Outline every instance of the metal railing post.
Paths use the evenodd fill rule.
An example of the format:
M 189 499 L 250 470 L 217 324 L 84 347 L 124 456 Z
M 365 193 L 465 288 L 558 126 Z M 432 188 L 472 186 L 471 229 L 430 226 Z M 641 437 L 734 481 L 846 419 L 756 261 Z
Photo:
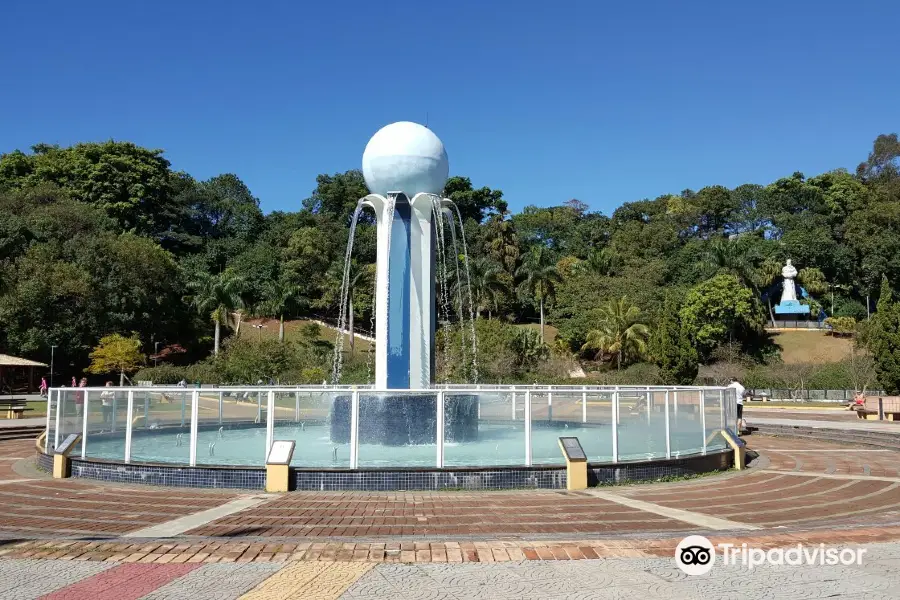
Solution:
M 705 403 L 705 393 L 702 389 L 699 391 L 700 401 L 701 424 L 702 432 L 702 454 L 707 454 L 706 436 L 706 426 Z
M 150 393 L 145 391 L 144 396 L 144 428 L 147 429 L 149 428 L 149 415 Z
M 186 415 L 186 396 L 185 392 L 180 393 L 181 399 L 181 425 L 182 429 L 185 425 Z
M 47 395 L 47 402 L 45 434 L 45 450 L 48 455 L 49 453 L 50 429 L 52 415 L 53 405 L 53 390 L 48 390 Z
M 619 387 L 616 386 L 612 395 L 612 462 L 614 463 L 618 462 L 618 436 L 619 414 Z
M 514 388 L 513 387 L 512 394 L 512 401 L 511 403 L 512 407 L 512 411 L 511 418 L 514 422 L 516 418 L 516 393 Z
M 124 462 L 129 464 L 131 458 L 133 423 L 134 401 L 134 392 L 130 389 L 127 393 L 126 429 L 125 434 L 125 441 Z
M 525 466 L 532 466 L 532 423 L 531 400 L 531 390 L 525 390 L 525 404 L 524 408 L 525 426 Z
M 57 392 L 56 415 L 55 422 L 54 443 L 53 447 L 54 451 L 59 444 L 60 431 L 61 423 L 61 416 L 63 401 L 62 396 L 63 392 L 62 389 L 58 389 Z
M 256 424 L 261 422 L 261 402 L 262 392 L 260 391 L 261 392 L 257 392 L 257 415 L 255 420 Z
M 274 390 L 269 390 L 267 400 L 266 442 L 265 455 L 263 458 L 263 463 L 264 465 L 272 446 L 274 439 L 275 406 L 275 394 Z
M 445 415 L 445 392 L 441 390 L 437 392 L 436 403 L 436 468 L 443 468 L 444 464 L 444 447 L 445 425 L 444 421 Z
M 199 391 L 195 390 L 191 395 L 190 439 L 189 460 L 189 466 L 195 467 L 197 462 L 198 427 L 199 403 Z
M 666 459 L 671 458 L 671 443 L 670 432 L 669 409 L 669 392 L 667 389 L 665 392 L 665 429 L 666 451 Z
M 547 418 L 548 422 L 553 420 L 552 414 L 553 410 L 552 401 L 552 391 L 547 391 L 547 405 L 548 411 L 547 409 L 548 414 Z
M 221 425 L 223 424 L 224 395 L 222 391 L 218 391 L 218 424 Z
M 652 394 L 649 387 L 647 387 L 646 394 L 646 401 L 647 421 L 649 427 L 651 420 L 651 402 Z
M 359 417 L 359 391 L 353 390 L 351 397 L 350 441 L 350 468 L 354 469 L 358 468 L 358 439 Z
M 585 423 L 587 422 L 587 396 L 586 387 L 582 385 L 582 422 Z
M 114 391 L 113 394 L 112 403 L 111 408 L 112 406 L 110 421 L 110 432 L 113 433 L 116 431 L 117 402 L 118 393 Z
M 88 391 L 84 391 L 82 432 L 81 447 L 81 457 L 82 459 L 86 458 L 86 448 L 88 437 L 88 426 L 89 400 L 90 394 Z
M 295 422 L 299 422 L 300 418 L 300 392 L 295 390 Z
M 725 404 L 725 396 L 724 389 L 719 389 L 720 411 L 720 428 L 724 429 L 727 428 L 728 422 L 726 417 Z

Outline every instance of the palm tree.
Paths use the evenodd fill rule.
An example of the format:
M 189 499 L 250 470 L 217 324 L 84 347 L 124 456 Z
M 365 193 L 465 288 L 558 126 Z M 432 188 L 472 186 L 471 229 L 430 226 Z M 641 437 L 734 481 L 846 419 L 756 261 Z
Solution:
M 264 316 L 279 319 L 279 342 L 283 343 L 285 338 L 284 323 L 285 313 L 289 313 L 307 303 L 308 299 L 302 296 L 302 287 L 282 278 L 265 283 L 263 290 L 263 299 L 258 311 Z
M 487 254 L 496 262 L 504 267 L 508 272 L 512 273 L 519 259 L 520 253 L 514 225 L 510 218 L 508 209 L 493 215 L 486 224 L 484 243 Z
M 481 318 L 481 313 L 486 310 L 490 320 L 492 310 L 496 310 L 500 299 L 507 290 L 506 284 L 501 280 L 502 269 L 493 261 L 485 257 L 481 257 L 469 263 L 469 277 L 471 284 L 472 301 L 474 305 L 473 309 L 477 318 Z M 458 292 L 455 288 L 454 294 Z
M 190 297 L 192 305 L 197 308 L 199 314 L 209 316 L 215 326 L 214 349 L 214 354 L 218 356 L 221 336 L 221 324 L 226 323 L 229 313 L 244 306 L 241 296 L 245 283 L 242 278 L 229 269 L 217 275 L 213 275 L 206 273 L 199 274 L 197 279 L 188 282 L 188 288 L 192 293 Z
M 592 250 L 584 264 L 586 268 L 598 274 L 609 277 L 614 276 L 621 266 L 622 260 L 618 253 L 610 248 L 604 248 L 601 250 Z
M 624 360 L 633 356 L 642 356 L 646 351 L 650 334 L 648 326 L 642 322 L 640 309 L 628 301 L 628 297 L 624 296 L 617 301 L 610 301 L 600 309 L 600 321 L 597 328 L 588 332 L 585 343 L 582 347 L 583 352 L 593 350 L 603 354 L 616 355 L 617 369 L 621 369 Z
M 525 278 L 521 284 L 522 288 L 533 295 L 539 301 L 540 311 L 540 320 L 541 342 L 543 343 L 545 338 L 544 334 L 545 322 L 544 312 L 545 302 L 555 297 L 555 287 L 561 280 L 557 267 L 552 261 L 548 251 L 542 246 L 534 246 L 526 256 L 516 273 Z
M 371 285 L 374 265 L 370 265 L 360 266 L 355 260 L 350 262 L 348 278 L 349 279 L 348 290 L 348 327 L 349 333 L 351 354 L 355 351 L 354 306 L 354 300 L 357 291 L 367 285 Z

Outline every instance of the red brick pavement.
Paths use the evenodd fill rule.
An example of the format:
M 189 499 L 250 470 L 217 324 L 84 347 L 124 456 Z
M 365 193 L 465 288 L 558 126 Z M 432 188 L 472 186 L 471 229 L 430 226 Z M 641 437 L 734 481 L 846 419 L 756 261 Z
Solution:
M 82 600 L 86 599 L 97 600 L 136 600 L 199 567 L 199 564 L 125 564 L 113 568 L 41 597 L 41 600 Z
M 299 492 L 280 496 L 252 508 L 198 527 L 188 534 L 212 539 L 194 541 L 175 553 L 183 561 L 284 560 L 297 555 L 326 559 L 342 556 L 377 558 L 427 556 L 430 561 L 472 556 L 485 561 L 489 555 L 465 544 L 481 544 L 478 540 L 504 539 L 515 551 L 545 559 L 561 559 L 558 543 L 533 540 L 593 540 L 575 545 L 600 556 L 611 547 L 628 552 L 652 553 L 652 547 L 618 546 L 624 536 L 666 540 L 694 528 L 686 523 L 591 496 L 589 492 L 545 491 L 346 493 Z M 832 443 L 758 436 L 750 436 L 747 443 L 761 455 L 750 471 L 672 483 L 605 488 L 615 494 L 680 509 L 767 527 L 784 526 L 779 535 L 805 531 L 804 535 L 820 535 L 814 528 L 851 528 L 864 537 L 873 533 L 866 528 L 878 525 L 895 537 L 900 519 L 900 482 L 865 478 L 874 476 L 900 479 L 896 452 L 858 452 Z M 0 532 L 8 536 L 43 537 L 116 536 L 222 504 L 241 494 L 212 490 L 116 485 L 85 480 L 54 481 L 39 474 L 34 481 L 0 484 L 0 501 L 5 506 Z M 90 560 L 157 561 L 179 544 L 113 542 L 38 542 L 14 555 Z M 1 442 L 0 447 L 0 482 L 23 478 L 11 468 L 14 461 L 1 458 L 33 455 L 33 442 Z M 331 545 L 335 538 L 351 539 L 350 548 Z M 504 545 L 494 554 L 503 559 Z M 444 544 L 431 548 L 432 540 Z

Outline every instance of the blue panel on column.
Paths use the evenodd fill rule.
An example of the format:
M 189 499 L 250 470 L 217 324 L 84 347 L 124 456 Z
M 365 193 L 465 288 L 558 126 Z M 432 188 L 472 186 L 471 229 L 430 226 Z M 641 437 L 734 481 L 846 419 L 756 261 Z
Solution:
M 403 196 L 397 198 L 391 236 L 388 306 L 387 385 L 389 389 L 408 389 L 410 384 L 410 287 L 411 265 L 411 207 Z

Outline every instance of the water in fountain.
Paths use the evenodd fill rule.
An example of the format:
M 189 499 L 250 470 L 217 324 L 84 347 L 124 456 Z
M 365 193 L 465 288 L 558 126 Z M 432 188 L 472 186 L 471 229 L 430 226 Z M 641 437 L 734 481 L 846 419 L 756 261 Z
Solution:
M 462 364 L 467 364 L 466 334 L 464 325 L 462 293 L 459 263 L 459 252 L 457 243 L 457 239 L 452 212 L 446 207 L 442 212 L 447 219 L 451 235 L 453 254 L 453 262 L 455 269 L 456 309 L 460 332 L 460 349 Z
M 454 210 L 457 217 L 461 234 L 463 249 L 463 258 L 465 269 L 466 279 L 466 283 L 469 305 L 469 315 L 472 349 L 472 361 L 473 381 L 474 385 L 478 383 L 477 344 L 475 325 L 475 309 L 473 301 L 469 265 L 469 256 L 467 250 L 467 246 L 463 220 L 458 206 L 451 201 L 450 204 Z
M 436 278 L 438 285 L 438 302 L 444 330 L 441 337 L 443 342 L 443 370 L 445 382 L 449 381 L 450 355 L 449 331 L 450 323 L 449 299 L 447 291 L 446 243 L 445 242 L 441 204 L 442 200 L 437 196 L 432 196 L 432 219 L 434 226 L 437 258 L 436 265 L 438 271 Z
M 357 204 L 352 217 L 349 232 L 348 242 L 346 250 L 340 298 L 340 305 L 332 372 L 332 383 L 337 384 L 340 380 L 342 372 L 343 360 L 344 329 L 346 325 L 350 278 L 350 263 L 358 218 L 363 206 L 361 199 Z

